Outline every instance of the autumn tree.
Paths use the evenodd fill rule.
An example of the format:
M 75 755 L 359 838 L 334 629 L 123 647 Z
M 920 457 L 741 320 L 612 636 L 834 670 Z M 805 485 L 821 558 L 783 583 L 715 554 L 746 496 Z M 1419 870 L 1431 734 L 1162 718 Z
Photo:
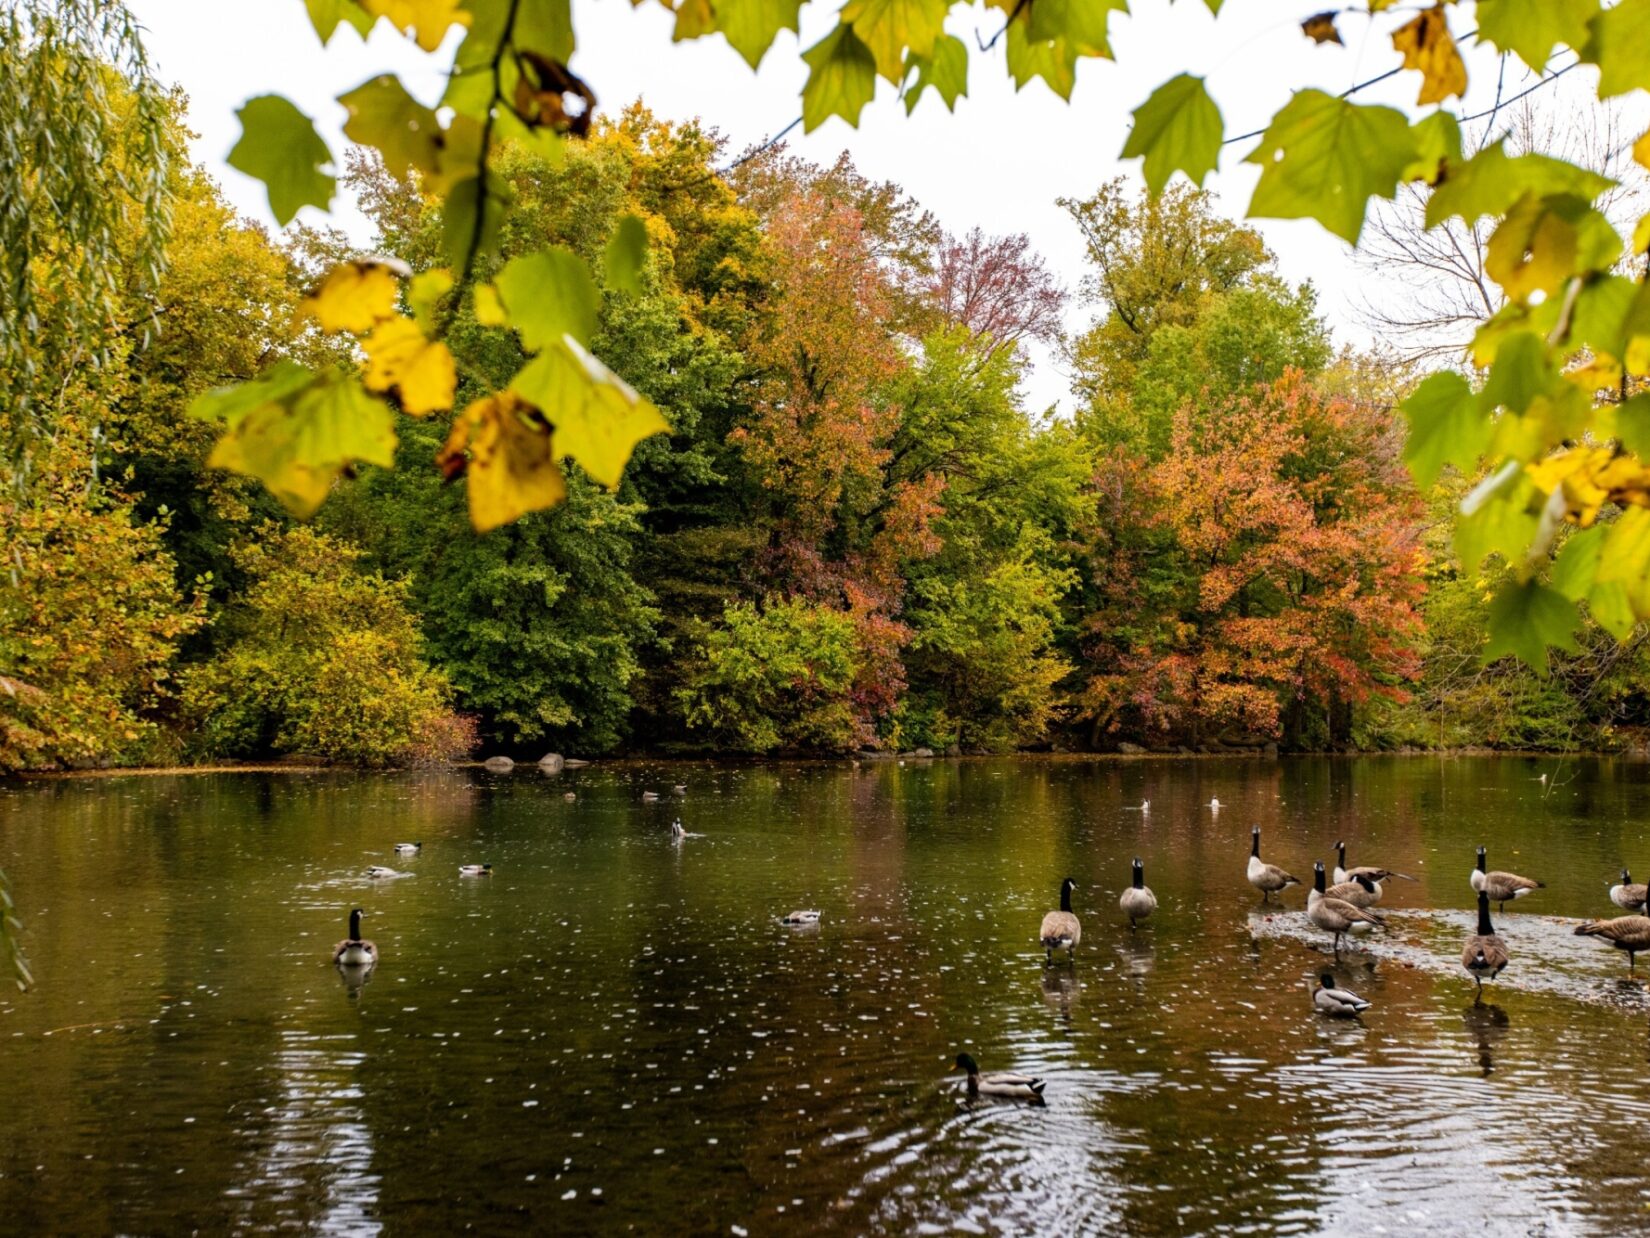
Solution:
M 946 235 L 938 245 L 932 274 L 928 277 L 927 292 L 945 321 L 961 324 L 977 335 L 990 339 L 992 348 L 1012 347 L 1031 340 L 1051 347 L 1061 341 L 1066 293 L 1024 233 L 989 237 L 977 226 L 961 237 Z

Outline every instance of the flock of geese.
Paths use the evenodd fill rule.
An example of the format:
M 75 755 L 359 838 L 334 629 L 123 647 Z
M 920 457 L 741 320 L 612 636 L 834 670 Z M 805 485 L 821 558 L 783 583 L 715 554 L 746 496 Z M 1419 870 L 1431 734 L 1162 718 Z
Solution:
M 1333 936 L 1333 950 L 1338 960 L 1342 937 L 1384 930 L 1385 918 L 1376 908 L 1383 896 L 1383 885 L 1393 879 L 1412 881 L 1416 878 L 1378 866 L 1347 866 L 1345 841 L 1336 843 L 1337 862 L 1328 883 L 1324 863 L 1315 861 L 1313 888 L 1308 894 L 1305 916 L 1314 927 Z M 1506 942 L 1495 930 L 1489 909 L 1492 902 L 1504 913 L 1505 905 L 1545 887 L 1543 882 L 1509 872 L 1488 870 L 1486 848 L 1479 845 L 1469 883 L 1477 897 L 1477 927 L 1462 946 L 1461 966 L 1476 982 L 1475 994 L 1481 995 L 1484 980 L 1494 980 L 1511 962 Z M 1635 975 L 1636 952 L 1650 951 L 1650 883 L 1632 883 L 1628 869 L 1621 870 L 1620 882 L 1609 889 L 1610 900 L 1629 914 L 1609 919 L 1587 921 L 1574 929 L 1576 935 L 1600 938 L 1629 955 L 1629 976 Z M 1046 1081 L 1038 1077 L 1010 1073 L 982 1074 L 970 1054 L 958 1054 L 954 1067 L 967 1073 L 967 1093 L 1041 1102 Z M 1067 876 L 1060 885 L 1060 909 L 1045 914 L 1039 931 L 1047 965 L 1051 965 L 1056 951 L 1063 950 L 1071 960 L 1081 939 L 1081 925 L 1070 904 L 1076 881 Z M 1331 1017 L 1356 1018 L 1371 1007 L 1371 1002 L 1336 984 L 1333 974 L 1324 970 L 1311 994 L 1315 1009 Z M 1301 880 L 1276 865 L 1261 860 L 1261 828 L 1253 827 L 1246 880 L 1262 893 L 1262 903 Z M 1119 898 L 1119 909 L 1128 919 L 1131 930 L 1157 910 L 1158 900 L 1145 883 L 1142 859 L 1132 861 L 1132 881 Z M 1136 810 L 1149 812 L 1149 800 Z
M 1304 915 L 1313 926 L 1332 935 L 1332 949 L 1338 960 L 1342 938 L 1386 929 L 1385 917 L 1376 909 L 1383 896 L 1383 884 L 1392 880 L 1416 881 L 1412 876 L 1377 866 L 1348 867 L 1345 841 L 1336 842 L 1337 862 L 1329 875 L 1322 861 L 1314 862 L 1314 881 Z M 1493 901 L 1503 913 L 1507 904 L 1545 887 L 1542 882 L 1508 872 L 1488 870 L 1486 848 L 1479 845 L 1469 883 L 1477 896 L 1478 926 L 1462 947 L 1461 962 L 1481 993 L 1485 979 L 1494 980 L 1510 963 L 1505 940 L 1495 931 L 1489 911 Z M 1580 924 L 1574 934 L 1600 938 L 1629 955 L 1629 976 L 1635 975 L 1636 953 L 1650 950 L 1650 883 L 1633 883 L 1626 868 L 1608 894 L 1614 904 L 1631 914 Z M 983 1074 L 971 1054 L 958 1053 L 954 1068 L 966 1073 L 968 1094 L 1041 1101 L 1047 1082 L 1039 1077 L 1005 1072 Z M 1060 886 L 1060 908 L 1044 915 L 1039 935 L 1047 967 L 1061 949 L 1071 961 L 1081 940 L 1081 924 L 1071 905 L 1076 880 L 1066 876 Z M 361 936 L 362 908 L 350 911 L 348 936 L 335 945 L 331 959 L 349 981 L 360 982 L 381 958 L 376 944 Z M 1313 1007 L 1331 1017 L 1355 1018 L 1372 1007 L 1369 1001 L 1335 983 L 1332 973 L 1324 971 L 1312 992 Z M 1268 904 L 1271 896 L 1301 882 L 1296 876 L 1261 859 L 1261 829 L 1255 826 L 1245 877 Z M 1132 859 L 1131 882 L 1117 902 L 1132 931 L 1157 911 L 1158 899 L 1145 883 L 1143 860 Z M 779 923 L 793 927 L 818 926 L 822 913 L 808 908 L 777 917 Z M 461 877 L 491 877 L 491 863 L 460 865 Z M 366 875 L 377 880 L 411 875 L 385 866 L 372 865 Z M 422 842 L 396 843 L 391 850 L 400 858 L 419 855 Z M 703 836 L 684 829 L 679 819 L 670 825 L 673 842 Z M 1150 813 L 1149 799 L 1132 810 Z M 686 786 L 675 786 L 674 794 L 685 794 Z M 655 793 L 644 793 L 644 799 L 658 799 Z M 1218 799 L 1208 805 L 1218 813 Z

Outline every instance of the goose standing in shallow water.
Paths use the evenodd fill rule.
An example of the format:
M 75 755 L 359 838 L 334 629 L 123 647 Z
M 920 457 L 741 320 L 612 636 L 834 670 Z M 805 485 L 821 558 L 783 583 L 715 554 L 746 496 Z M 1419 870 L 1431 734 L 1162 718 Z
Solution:
M 1650 884 L 1632 884 L 1628 868 L 1622 868 L 1620 876 L 1620 883 L 1611 887 L 1608 893 L 1611 901 L 1628 912 L 1645 912 L 1647 899 L 1650 894 Z
M 350 912 L 348 936 L 335 946 L 332 958 L 335 965 L 346 968 L 364 968 L 374 966 L 378 958 L 378 952 L 374 942 L 361 938 L 360 925 L 364 911 L 357 907 Z
M 1325 896 L 1325 870 L 1321 861 L 1314 864 L 1314 889 L 1309 893 L 1306 914 L 1309 922 L 1324 931 L 1334 934 L 1334 952 L 1337 958 L 1341 937 L 1352 931 L 1355 925 L 1367 925 L 1373 928 L 1384 928 L 1384 919 L 1376 912 L 1358 907 L 1342 899 Z
M 1367 866 L 1347 867 L 1346 862 L 1346 842 L 1340 841 L 1335 844 L 1338 860 L 1332 875 L 1333 883 L 1340 884 L 1353 881 L 1356 876 L 1364 876 L 1374 883 L 1377 902 L 1383 893 L 1379 887 L 1382 882 L 1395 878 L 1415 882 L 1415 877 L 1382 868 Z
M 1336 986 L 1333 975 L 1326 971 L 1319 976 L 1319 985 L 1313 992 L 1314 1007 L 1332 1017 L 1355 1018 L 1371 1006 L 1370 1002 L 1349 991 Z
M 1486 848 L 1480 845 L 1477 850 L 1477 865 L 1470 877 L 1471 886 L 1476 891 L 1486 892 L 1490 900 L 1499 904 L 1498 910 L 1504 912 L 1506 902 L 1520 898 L 1537 889 L 1544 888 L 1544 883 L 1511 873 L 1498 871 L 1486 872 Z
M 1280 891 L 1292 884 L 1300 884 L 1299 880 L 1277 866 L 1263 863 L 1260 858 L 1260 829 L 1257 825 L 1252 831 L 1252 846 L 1246 874 L 1248 882 L 1263 893 L 1263 902 L 1268 902 L 1270 893 Z
M 1510 962 L 1505 942 L 1495 932 L 1490 918 L 1489 907 L 1490 896 L 1486 890 L 1480 890 L 1478 894 L 1478 920 L 1477 933 L 1468 939 L 1463 948 L 1462 965 L 1477 981 L 1479 996 L 1485 978 L 1494 979 Z
M 1614 948 L 1626 951 L 1629 955 L 1630 977 L 1635 975 L 1635 957 L 1638 952 L 1650 951 L 1650 919 L 1642 915 L 1630 915 L 1607 920 L 1591 921 L 1578 926 L 1574 931 L 1576 935 L 1597 937 L 1606 940 Z
M 1324 896 L 1333 899 L 1338 899 L 1360 909 L 1366 909 L 1376 906 L 1380 899 L 1380 888 L 1367 877 L 1360 875 L 1351 880 L 1330 886 L 1323 891 Z M 1353 934 L 1362 935 L 1374 930 L 1375 925 L 1365 921 L 1354 922 L 1348 931 Z
M 1080 942 L 1080 922 L 1071 909 L 1071 893 L 1076 884 L 1073 878 L 1067 877 L 1062 881 L 1060 897 L 1060 910 L 1048 912 L 1043 919 L 1040 929 L 1040 940 L 1045 949 L 1046 965 L 1051 964 L 1054 950 L 1063 948 L 1068 951 L 1068 958 L 1074 959 L 1075 946 Z
M 959 1053 L 955 1060 L 955 1068 L 967 1072 L 967 1091 L 970 1096 L 983 1095 L 1000 1096 L 1040 1102 L 1047 1082 L 1039 1077 L 1007 1073 L 981 1074 L 975 1060 L 968 1053 Z
M 1120 910 L 1128 917 L 1131 930 L 1135 929 L 1137 921 L 1149 918 L 1157 909 L 1157 900 L 1151 890 L 1144 885 L 1142 861 L 1137 857 L 1132 862 L 1132 885 L 1121 894 L 1119 901 Z

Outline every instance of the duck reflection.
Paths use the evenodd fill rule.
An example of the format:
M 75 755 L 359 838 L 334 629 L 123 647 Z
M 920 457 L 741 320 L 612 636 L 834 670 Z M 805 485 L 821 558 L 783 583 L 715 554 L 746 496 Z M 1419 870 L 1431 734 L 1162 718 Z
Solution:
M 1476 1002 L 1463 1013 L 1463 1026 L 1476 1044 L 1482 1075 L 1487 1078 L 1494 1070 L 1494 1049 L 1506 1036 L 1510 1029 L 1510 1019 L 1501 1007 L 1491 1004 Z

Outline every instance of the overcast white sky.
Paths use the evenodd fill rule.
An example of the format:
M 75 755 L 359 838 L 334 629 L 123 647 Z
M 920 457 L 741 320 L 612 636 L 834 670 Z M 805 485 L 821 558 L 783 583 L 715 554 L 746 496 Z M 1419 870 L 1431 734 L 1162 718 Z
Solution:
M 1073 289 L 1083 274 L 1081 240 L 1055 199 L 1084 196 L 1121 171 L 1138 178 L 1138 161 L 1118 162 L 1133 110 L 1162 81 L 1183 70 L 1206 75 L 1231 135 L 1261 128 L 1294 89 L 1311 86 L 1337 92 L 1390 66 L 1392 17 L 1376 22 L 1350 14 L 1339 19 L 1346 47 L 1311 45 L 1297 24 L 1316 4 L 1282 5 L 1275 0 L 1227 0 L 1217 21 L 1198 0 L 1136 0 L 1134 16 L 1113 15 L 1115 63 L 1085 59 L 1069 106 L 1037 81 L 1016 95 L 998 49 L 971 64 L 969 95 L 952 115 L 931 92 L 909 119 L 886 82 L 855 130 L 835 118 L 810 135 L 792 134 L 792 150 L 826 164 L 846 149 L 865 175 L 899 182 L 955 233 L 977 225 L 992 233 L 1024 231 Z M 309 25 L 302 0 L 133 0 L 161 74 L 188 92 L 196 158 L 211 170 L 240 211 L 273 227 L 262 186 L 222 162 L 240 132 L 233 111 L 251 96 L 284 93 L 311 115 L 341 161 L 344 112 L 334 97 L 382 71 L 398 71 L 412 93 L 434 104 L 457 36 L 438 54 L 427 57 L 381 22 L 365 43 L 343 26 L 324 50 Z M 652 2 L 634 10 L 628 0 L 573 0 L 579 47 L 572 65 L 594 88 L 605 111 L 640 98 L 663 117 L 699 116 L 726 136 L 734 152 L 776 133 L 798 115 L 805 72 L 795 35 L 783 32 L 755 75 L 720 37 L 672 46 L 670 15 Z M 1311 221 L 1257 221 L 1289 280 L 1313 279 L 1337 338 L 1364 345 L 1370 337 L 1357 318 L 1357 282 L 1366 279 L 1347 247 Z M 1253 141 L 1230 145 L 1209 185 L 1229 214 L 1243 215 L 1256 170 L 1240 161 Z M 1483 49 L 1467 58 L 1473 82 L 1462 113 L 1488 108 L 1496 95 L 1496 60 Z M 1041 357 L 1027 382 L 1027 396 L 1037 408 L 1063 400 L 1068 383 L 1052 360 Z M 978 6 L 954 13 L 948 28 L 970 44 L 995 33 L 1003 18 Z M 1360 95 L 1360 100 L 1413 108 L 1420 75 L 1407 72 Z M 330 218 L 307 207 L 301 218 L 342 227 L 364 243 L 370 233 L 349 202 L 339 200 Z M 830 29 L 838 3 L 816 0 L 803 10 L 802 48 Z M 1458 33 L 1470 29 L 1471 6 L 1462 5 L 1451 17 Z M 1509 64 L 1506 94 L 1527 85 Z M 1072 326 L 1088 321 L 1093 311 L 1073 304 Z

